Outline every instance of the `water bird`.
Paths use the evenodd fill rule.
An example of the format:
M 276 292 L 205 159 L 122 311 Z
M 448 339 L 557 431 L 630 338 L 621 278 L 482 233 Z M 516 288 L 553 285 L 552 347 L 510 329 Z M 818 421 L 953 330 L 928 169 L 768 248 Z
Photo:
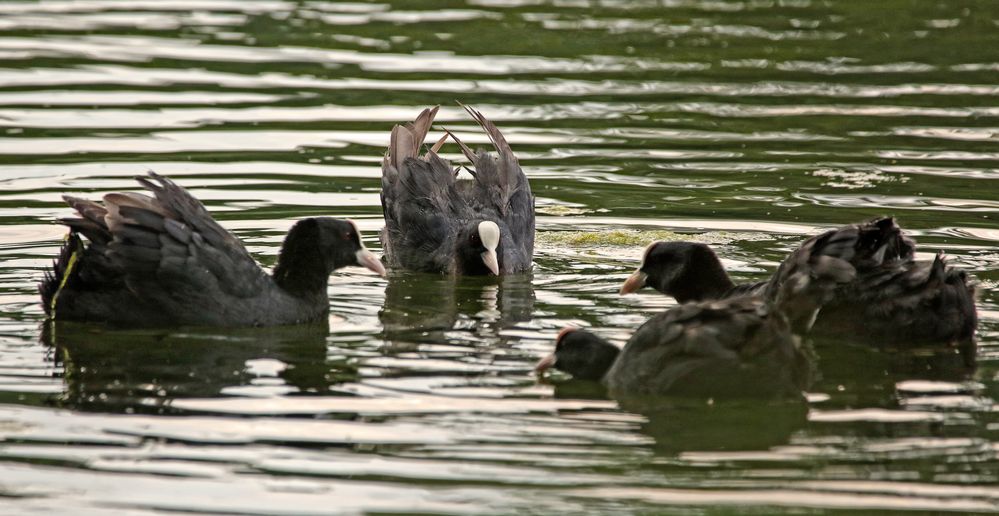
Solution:
M 557 336 L 555 352 L 540 360 L 535 369 L 539 374 L 552 367 L 571 374 L 576 379 L 602 382 L 612 396 L 621 400 L 654 396 L 757 397 L 777 398 L 798 397 L 811 381 L 813 361 L 801 338 L 813 321 L 815 314 L 840 284 L 847 283 L 855 279 L 856 269 L 850 262 L 880 259 L 869 251 L 879 247 L 876 234 L 863 232 L 856 226 L 848 226 L 813 237 L 792 254 L 778 273 L 781 277 L 775 294 L 771 299 L 760 293 L 681 304 L 653 317 L 636 330 L 622 349 L 590 332 L 569 327 Z
M 382 164 L 382 183 L 381 200 L 386 222 L 382 237 L 388 267 L 426 272 L 461 275 L 497 275 L 528 271 L 532 266 L 535 226 L 535 201 L 528 181 L 517 159 L 502 133 L 477 110 L 461 105 L 484 130 L 498 155 L 494 156 L 483 150 L 474 152 L 449 131 L 421 157 L 420 152 L 439 107 L 427 108 L 413 122 L 393 127 L 389 147 Z M 438 151 L 450 136 L 474 167 L 472 180 L 457 180 L 459 170 L 438 155 Z
M 914 258 L 915 242 L 903 233 L 892 217 L 882 217 L 857 225 L 863 231 L 881 233 L 881 260 L 853 261 L 858 272 L 855 280 L 838 287 L 833 296 L 822 308 L 811 332 L 816 335 L 843 336 L 881 346 L 912 347 L 945 345 L 959 350 L 969 364 L 973 363 L 976 354 L 975 333 L 977 318 L 975 303 L 975 286 L 964 271 L 948 265 L 941 253 L 931 261 L 919 261 Z M 731 280 L 717 256 L 709 246 L 700 243 L 659 241 L 649 245 L 644 254 L 642 263 L 621 288 L 621 293 L 626 294 L 647 286 L 673 297 L 679 302 L 713 300 L 748 294 L 774 295 L 780 274 L 761 282 L 737 284 Z
M 108 193 L 100 203 L 67 195 L 62 197 L 80 216 L 58 220 L 71 229 L 56 261 L 39 285 L 43 306 L 49 318 L 130 326 L 269 326 L 310 322 L 323 319 L 329 311 L 327 288 L 329 275 L 336 269 L 351 265 L 363 266 L 383 276 L 386 272 L 379 259 L 364 247 L 354 222 L 326 217 L 305 218 L 295 223 L 285 238 L 272 274 L 265 273 L 237 237 L 218 224 L 200 201 L 168 178 L 151 172 L 135 179 L 154 196 L 137 193 Z

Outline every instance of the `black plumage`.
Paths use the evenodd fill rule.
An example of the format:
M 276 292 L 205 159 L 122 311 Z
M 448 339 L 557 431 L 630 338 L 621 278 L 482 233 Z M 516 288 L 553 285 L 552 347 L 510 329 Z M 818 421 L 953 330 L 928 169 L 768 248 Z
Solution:
M 267 274 L 249 254 L 239 239 L 216 222 L 198 199 L 168 179 L 152 172 L 136 179 L 155 196 L 136 193 L 110 193 L 103 197 L 103 204 L 65 195 L 64 199 L 81 217 L 59 220 L 71 230 L 52 269 L 38 286 L 46 313 L 54 319 L 99 322 L 131 326 L 195 325 L 200 326 L 265 326 L 306 322 L 320 319 L 328 312 L 327 281 L 334 269 L 359 264 L 384 275 L 384 269 L 376 257 L 365 249 L 353 222 L 325 217 L 299 220 L 286 235 L 273 275 Z
M 636 330 L 622 350 L 588 331 L 566 329 L 558 336 L 555 353 L 540 361 L 536 369 L 559 368 L 578 378 L 603 381 L 612 397 L 623 398 L 669 395 L 694 395 L 710 397 L 777 397 L 798 396 L 811 380 L 812 363 L 800 337 L 808 328 L 822 304 L 829 300 L 838 285 L 852 281 L 857 273 L 851 262 L 881 259 L 882 253 L 868 251 L 880 247 L 876 234 L 866 233 L 854 225 L 825 233 L 808 240 L 779 271 L 774 294 L 769 298 L 760 293 L 716 300 L 684 303 L 653 317 Z
M 886 264 L 864 272 L 856 281 L 841 287 L 831 301 L 824 306 L 813 329 L 814 334 L 858 339 L 880 346 L 903 347 L 935 347 L 944 346 L 958 349 L 969 367 L 975 362 L 977 353 L 976 340 L 977 318 L 975 284 L 964 271 L 948 265 L 942 254 L 938 254 L 933 261 L 908 260 Z
M 471 275 L 503 274 L 527 271 L 532 267 L 535 223 L 534 196 L 516 157 L 500 131 L 478 111 L 464 107 L 487 134 L 498 155 L 494 156 L 484 151 L 473 152 L 449 132 L 422 157 L 420 151 L 438 108 L 425 109 L 414 122 L 393 128 L 389 148 L 382 165 L 382 185 L 381 200 L 386 222 L 382 237 L 387 264 L 391 267 L 417 271 Z M 458 170 L 436 153 L 450 135 L 474 166 L 472 181 L 456 180 Z
M 856 226 L 862 231 L 881 234 L 884 247 L 857 254 L 853 264 L 858 272 L 855 280 L 840 286 L 819 313 L 812 331 L 817 335 L 842 337 L 882 345 L 911 347 L 941 344 L 958 348 L 969 363 L 974 361 L 977 318 L 975 303 L 975 287 L 964 272 L 948 265 L 940 254 L 932 261 L 914 260 L 914 242 L 904 234 L 891 217 L 876 219 Z M 647 248 L 642 264 L 621 289 L 624 294 L 647 285 L 680 301 L 720 299 L 754 293 L 771 297 L 780 283 L 780 271 L 768 280 L 754 283 L 734 284 L 716 255 L 707 245 L 689 242 L 656 242 Z M 876 260 L 862 260 L 860 256 L 877 256 Z

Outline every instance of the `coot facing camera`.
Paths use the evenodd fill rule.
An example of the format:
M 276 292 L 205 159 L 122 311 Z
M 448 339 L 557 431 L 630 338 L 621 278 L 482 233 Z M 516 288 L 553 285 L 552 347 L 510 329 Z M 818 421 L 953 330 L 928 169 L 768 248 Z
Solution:
M 414 122 L 393 128 L 389 148 L 382 165 L 382 186 L 381 199 L 386 221 L 382 236 L 387 264 L 391 267 L 416 271 L 463 275 L 497 275 L 528 271 L 532 265 L 535 226 L 534 195 L 517 159 L 502 133 L 479 112 L 469 107 L 464 108 L 486 133 L 497 155 L 481 150 L 474 152 L 449 132 L 424 154 L 420 152 L 437 112 L 437 107 L 423 111 Z M 457 180 L 458 169 L 436 154 L 449 137 L 454 139 L 474 167 L 472 180 Z

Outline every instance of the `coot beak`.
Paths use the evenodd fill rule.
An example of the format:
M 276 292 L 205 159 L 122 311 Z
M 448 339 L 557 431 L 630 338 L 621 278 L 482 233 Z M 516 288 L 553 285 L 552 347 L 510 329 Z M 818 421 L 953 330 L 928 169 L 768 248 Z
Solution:
M 557 362 L 557 357 L 555 353 L 553 353 L 541 359 L 535 366 L 534 370 L 537 375 L 541 375 L 547 370 L 555 366 Z M 556 348 L 560 344 L 563 338 L 569 333 L 578 329 L 576 326 L 568 325 L 559 332 L 555 340 Z
M 538 375 L 542 375 L 546 371 L 555 365 L 557 360 L 556 355 L 553 353 L 541 359 L 536 365 L 533 371 Z
M 648 276 L 644 271 L 637 270 L 623 284 L 620 289 L 620 295 L 624 295 L 632 293 L 644 287 L 646 283 Z
M 382 277 L 386 277 L 386 271 L 380 260 L 371 252 L 365 249 L 360 249 L 355 253 L 357 264 L 366 268 L 376 273 Z
M 481 257 L 484 263 L 494 275 L 499 276 L 500 274 L 498 262 L 498 257 L 496 251 L 492 249 L 487 249 L 485 252 L 481 253 Z

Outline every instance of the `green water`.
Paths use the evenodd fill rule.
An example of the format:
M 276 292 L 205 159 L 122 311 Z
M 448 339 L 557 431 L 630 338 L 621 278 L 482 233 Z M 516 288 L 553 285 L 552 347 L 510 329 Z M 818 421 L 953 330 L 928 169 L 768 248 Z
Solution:
M 179 511 L 210 514 L 807 512 L 892 510 L 993 512 L 999 510 L 999 377 L 997 294 L 999 178 L 999 4 L 989 1 L 472 0 L 363 3 L 211 0 L 51 1 L 0 3 L 0 513 L 149 514 Z M 539 233 L 533 278 L 451 280 L 403 273 L 383 279 L 357 268 L 333 276 L 329 327 L 227 331 L 110 331 L 68 323 L 44 331 L 35 286 L 62 242 L 63 192 L 89 196 L 136 187 L 131 177 L 152 168 L 187 186 L 268 266 L 294 219 L 320 214 L 355 218 L 370 248 L 378 251 L 380 163 L 391 127 L 430 105 L 443 105 L 437 122 L 471 143 L 487 142 L 453 101 L 471 103 L 498 124 L 519 156 L 537 196 Z M 650 293 L 619 298 L 617 287 L 636 266 L 645 240 L 666 235 L 712 243 L 739 280 L 762 279 L 806 234 L 888 212 L 917 238 L 923 259 L 941 251 L 980 280 L 979 367 L 970 375 L 935 355 L 871 350 L 844 339 L 815 343 L 822 377 L 807 391 L 808 404 L 693 403 L 655 414 L 628 412 L 593 389 L 560 379 L 539 382 L 530 371 L 565 324 L 586 325 L 621 344 L 642 321 L 673 302 Z

